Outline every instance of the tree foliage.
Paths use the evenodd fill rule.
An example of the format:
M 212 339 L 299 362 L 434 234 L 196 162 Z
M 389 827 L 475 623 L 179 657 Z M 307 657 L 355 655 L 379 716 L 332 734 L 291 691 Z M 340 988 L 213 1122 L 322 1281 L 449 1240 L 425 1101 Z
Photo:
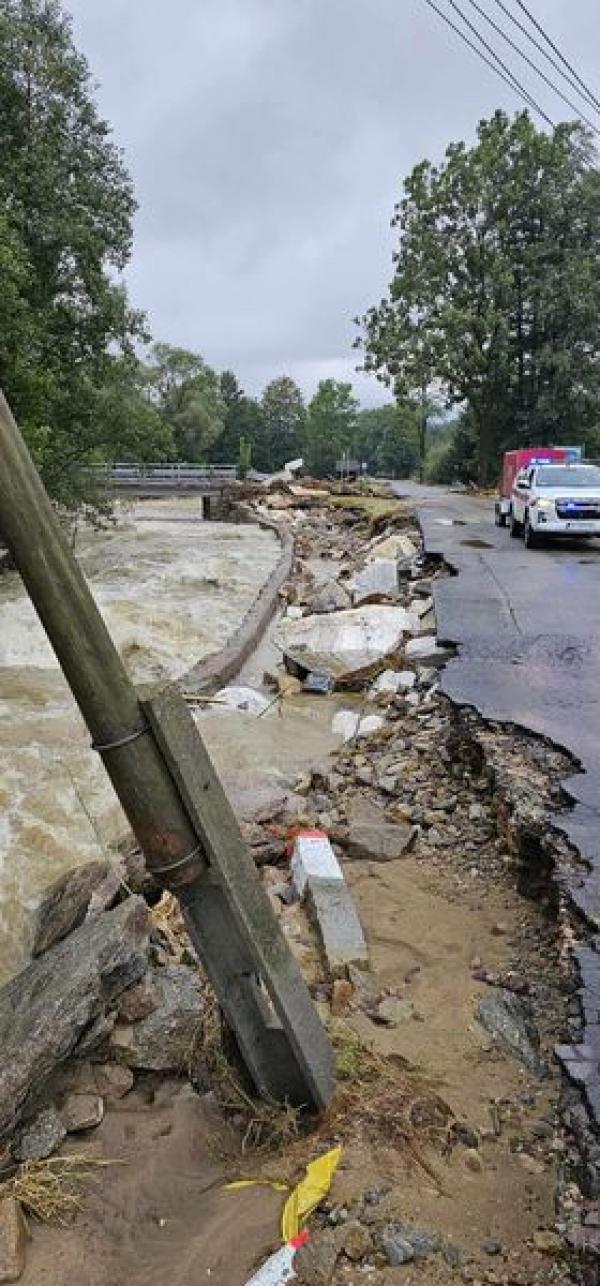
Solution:
M 190 462 L 204 462 L 209 450 L 221 436 L 224 427 L 226 410 L 222 396 L 219 378 L 215 371 L 206 364 L 200 355 L 185 349 L 160 342 L 152 346 L 146 377 L 151 400 L 158 410 L 162 422 L 171 433 L 177 457 Z
M 130 254 L 132 217 L 135 207 L 131 184 L 120 155 L 94 105 L 87 65 L 73 45 L 70 23 L 57 0 L 0 0 L 0 266 L 2 273 L 0 380 L 37 458 L 49 488 L 62 501 L 75 504 L 82 481 L 80 465 L 93 457 L 111 458 L 137 446 L 140 431 L 145 445 L 158 421 L 139 407 L 131 420 L 115 413 L 127 377 L 126 399 L 131 403 L 139 389 L 133 346 L 144 330 L 141 316 L 130 308 L 119 278 Z
M 406 400 L 399 403 L 389 403 L 379 407 L 358 412 L 355 439 L 355 454 L 357 459 L 367 464 L 368 472 L 380 476 L 396 478 L 408 477 L 417 469 L 419 452 L 418 443 L 418 412 L 413 404 Z
M 254 445 L 254 461 L 256 469 L 279 470 L 288 461 L 297 457 L 300 453 L 306 411 L 301 391 L 293 379 L 285 375 L 272 381 L 266 386 L 260 402 L 261 416 L 260 434 Z
M 258 402 L 245 394 L 233 372 L 229 370 L 222 372 L 220 378 L 220 393 L 224 408 L 223 428 L 222 432 L 207 454 L 208 461 L 230 464 L 238 462 L 250 452 L 250 460 L 254 464 L 256 447 L 263 435 L 263 426 L 262 413 Z M 242 440 L 245 445 L 243 454 L 241 446 Z
M 345 450 L 353 454 L 358 404 L 352 393 L 352 385 L 331 379 L 320 381 L 316 392 L 309 404 L 302 434 L 302 452 L 305 465 L 311 473 L 321 477 L 335 473 L 336 465 Z
M 510 446 L 570 439 L 575 442 L 598 418 L 600 391 L 600 177 L 593 165 L 590 137 L 580 124 L 562 124 L 550 135 L 536 129 L 526 112 L 511 119 L 501 112 L 479 126 L 475 147 L 452 143 L 439 167 L 425 160 L 410 173 L 393 221 L 400 237 L 388 296 L 362 318 L 365 365 L 402 396 L 416 396 L 425 383 L 437 382 L 450 404 L 467 405 L 477 442 L 479 476 L 486 481 L 500 451 Z

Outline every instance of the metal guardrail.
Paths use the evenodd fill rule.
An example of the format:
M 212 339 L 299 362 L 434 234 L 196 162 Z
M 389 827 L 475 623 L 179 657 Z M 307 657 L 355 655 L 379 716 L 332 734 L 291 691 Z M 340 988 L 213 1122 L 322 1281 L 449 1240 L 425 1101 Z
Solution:
M 117 462 L 113 464 L 92 465 L 85 472 L 99 484 L 125 490 L 148 486 L 151 490 L 196 490 L 217 491 L 237 478 L 236 466 L 219 464 L 211 465 L 203 465 L 181 462 L 148 463 L 134 462 Z

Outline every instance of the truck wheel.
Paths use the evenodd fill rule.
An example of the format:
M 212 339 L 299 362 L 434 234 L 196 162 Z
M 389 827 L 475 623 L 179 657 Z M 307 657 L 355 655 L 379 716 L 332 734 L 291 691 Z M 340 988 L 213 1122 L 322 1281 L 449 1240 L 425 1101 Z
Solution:
M 514 539 L 519 538 L 522 533 L 522 524 L 516 520 L 513 512 L 511 510 L 510 521 L 510 536 Z
M 524 527 L 524 541 L 525 547 L 529 549 L 539 547 L 539 537 L 532 527 L 528 512 L 526 513 Z

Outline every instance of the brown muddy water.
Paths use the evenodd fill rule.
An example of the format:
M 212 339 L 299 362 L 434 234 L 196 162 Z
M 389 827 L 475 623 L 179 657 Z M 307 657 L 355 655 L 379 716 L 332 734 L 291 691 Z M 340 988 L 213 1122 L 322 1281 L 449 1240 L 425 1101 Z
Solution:
M 123 836 L 126 824 L 100 762 L 89 747 L 89 736 L 18 576 L 11 573 L 0 578 L 0 982 L 22 965 L 27 953 L 28 927 L 41 890 L 71 866 L 105 855 L 109 845 Z M 121 508 L 117 526 L 105 532 L 80 534 L 77 552 L 96 599 L 131 676 L 137 682 L 170 680 L 181 676 L 193 663 L 222 645 L 241 621 L 278 559 L 280 546 L 271 532 L 251 525 L 203 524 L 198 497 L 135 503 Z M 239 715 L 207 719 L 207 739 L 216 742 L 218 757 L 243 772 L 245 758 L 232 748 Z M 265 746 L 273 740 L 261 734 Z

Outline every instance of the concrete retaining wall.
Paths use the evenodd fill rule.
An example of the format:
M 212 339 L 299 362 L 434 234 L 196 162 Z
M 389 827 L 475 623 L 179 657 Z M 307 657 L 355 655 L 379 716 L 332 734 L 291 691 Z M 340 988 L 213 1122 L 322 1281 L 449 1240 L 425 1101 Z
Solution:
M 247 615 L 224 647 L 204 658 L 179 679 L 178 686 L 187 693 L 209 693 L 229 682 L 238 672 L 256 647 L 275 612 L 279 601 L 279 593 L 291 573 L 294 555 L 294 541 L 290 530 L 276 523 L 261 519 L 258 525 L 274 532 L 281 544 L 281 553 L 278 562 Z M 249 515 L 246 509 L 244 519 Z

